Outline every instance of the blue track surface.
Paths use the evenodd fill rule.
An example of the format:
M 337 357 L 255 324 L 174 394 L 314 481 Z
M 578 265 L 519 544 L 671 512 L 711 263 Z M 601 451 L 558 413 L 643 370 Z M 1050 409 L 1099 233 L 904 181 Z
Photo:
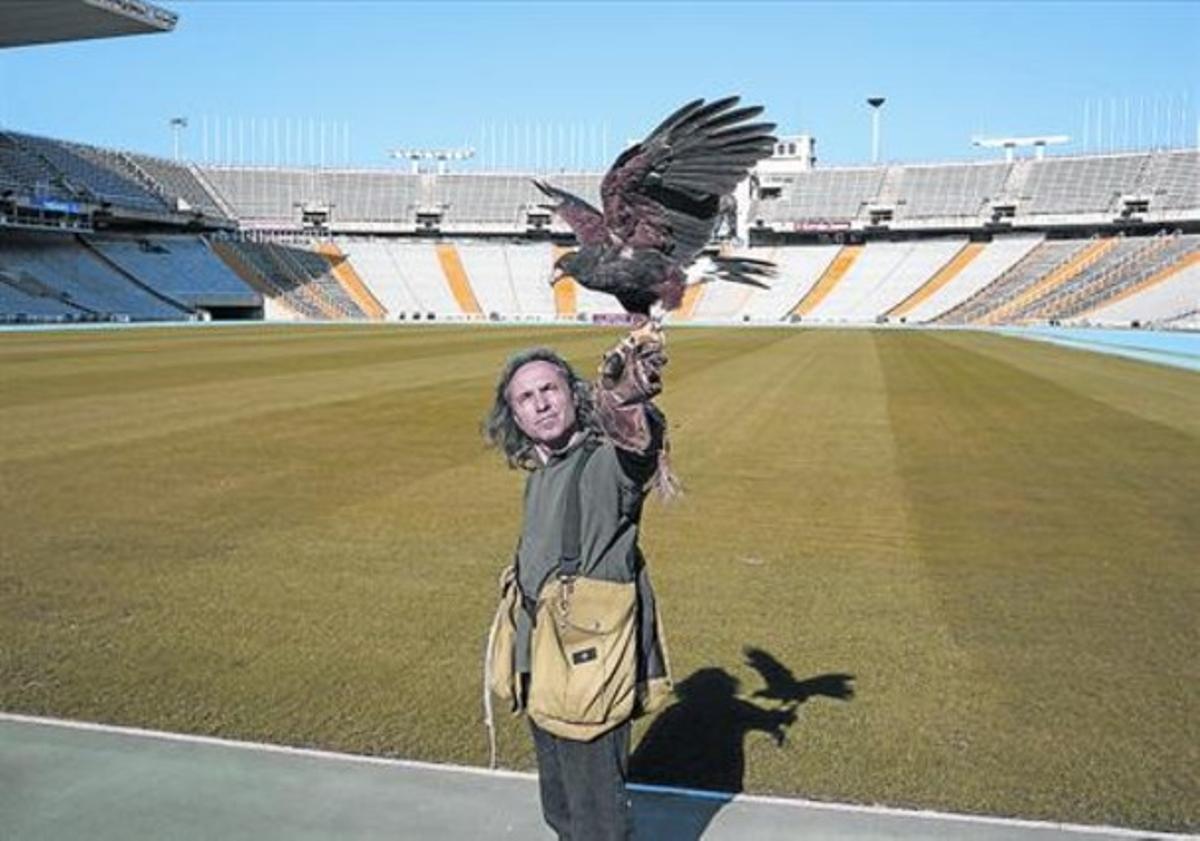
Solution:
M 1200 332 L 1123 330 L 1115 329 L 1035 327 L 1037 328 L 1003 328 L 998 332 L 1023 338 L 1050 342 L 1068 347 L 1118 355 L 1149 362 L 1200 371 Z

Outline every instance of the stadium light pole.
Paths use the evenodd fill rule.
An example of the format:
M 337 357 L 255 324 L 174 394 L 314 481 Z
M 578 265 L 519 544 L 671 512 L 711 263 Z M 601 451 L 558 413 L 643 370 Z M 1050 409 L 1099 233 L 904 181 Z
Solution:
M 169 124 L 172 130 L 173 136 L 174 160 L 180 162 L 181 144 L 181 138 L 182 130 L 188 126 L 188 121 L 186 117 L 174 117 L 170 119 Z
M 401 148 L 390 150 L 389 157 L 399 160 L 407 159 L 410 163 L 410 170 L 414 175 L 420 171 L 420 162 L 424 160 L 432 160 L 437 161 L 437 174 L 445 174 L 449 161 L 469 160 L 475 156 L 475 150 L 470 147 L 448 149 L 433 149 Z
M 866 98 L 866 102 L 872 108 L 872 163 L 878 163 L 880 143 L 880 110 L 882 106 L 886 101 L 884 97 L 876 96 Z

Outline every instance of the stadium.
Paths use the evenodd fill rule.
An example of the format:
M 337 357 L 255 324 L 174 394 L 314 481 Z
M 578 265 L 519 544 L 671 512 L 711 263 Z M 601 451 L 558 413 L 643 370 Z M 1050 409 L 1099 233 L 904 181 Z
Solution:
M 781 130 L 773 156 L 756 165 L 706 251 L 769 260 L 779 268 L 769 288 L 696 282 L 666 319 L 671 357 L 664 403 L 685 498 L 647 511 L 646 541 L 669 630 L 678 696 L 674 706 L 636 727 L 633 766 L 646 838 L 1168 837 L 1200 829 L 1200 573 L 1200 380 L 1200 148 L 1175 146 L 1056 155 L 1051 137 L 1006 138 L 996 159 L 824 165 L 810 135 Z M 218 151 L 191 160 L 0 124 L 0 411 L 5 431 L 0 607 L 0 739 L 4 777 L 19 781 L 0 800 L 19 838 L 200 837 L 218 807 L 187 798 L 188 782 L 126 823 L 95 803 L 109 775 L 100 759 L 75 781 L 32 771 L 60 745 L 50 721 L 124 728 L 216 740 L 443 767 L 486 765 L 475 662 L 519 514 L 520 479 L 481 445 L 478 427 L 502 359 L 529 344 L 552 344 L 588 372 L 616 337 L 617 302 L 569 279 L 550 285 L 555 260 L 577 243 L 532 182 L 541 178 L 597 204 L 604 167 L 458 168 L 453 154 L 411 154 L 407 167 L 287 163 L 279 124 L 261 124 L 250 141 L 275 162 L 246 164 Z M 141 0 L 77 0 L 0 5 L 0 49 L 123 35 L 171 40 L 177 14 Z M 428 824 L 391 824 L 392 837 L 433 837 L 466 805 L 430 782 Z M 501 765 L 517 773 L 534 766 L 522 723 L 501 721 Z M 201 789 L 233 803 L 222 837 L 264 837 L 272 820 Z M 308 817 L 320 837 L 383 837 L 342 814 Z M 843 834 L 826 805 L 864 807 L 869 820 L 912 823 Z M 808 803 L 811 834 L 791 833 L 789 811 L 770 798 Z M 44 780 L 86 792 L 72 808 Z M 139 785 L 154 790 L 149 759 Z M 661 745 L 692 744 L 681 758 Z

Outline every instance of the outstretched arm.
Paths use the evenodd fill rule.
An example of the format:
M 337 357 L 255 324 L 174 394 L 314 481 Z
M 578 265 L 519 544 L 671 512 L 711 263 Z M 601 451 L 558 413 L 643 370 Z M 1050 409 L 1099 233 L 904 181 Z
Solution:
M 649 322 L 625 338 L 604 356 L 595 389 L 596 414 L 600 428 L 615 445 L 626 473 L 642 481 L 649 479 L 659 466 L 659 455 L 665 445 L 666 419 L 652 401 L 662 390 L 662 370 L 666 364 L 665 337 L 657 324 Z

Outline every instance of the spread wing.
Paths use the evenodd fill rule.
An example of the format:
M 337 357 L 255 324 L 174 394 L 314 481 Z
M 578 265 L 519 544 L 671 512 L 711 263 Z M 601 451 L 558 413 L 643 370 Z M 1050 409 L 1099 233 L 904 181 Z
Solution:
M 610 239 L 602 213 L 585 200 L 569 192 L 535 179 L 533 183 L 540 191 L 553 200 L 553 204 L 543 205 L 559 215 L 574 231 L 579 242 L 583 246 L 604 244 Z
M 795 676 L 792 671 L 785 666 L 769 653 L 756 647 L 747 647 L 743 649 L 747 664 L 757 671 L 767 685 L 764 690 L 759 690 L 755 695 L 781 699 L 787 698 L 797 683 Z
M 702 98 L 688 103 L 665 119 L 646 139 L 623 152 L 600 184 L 605 222 L 615 238 L 635 248 L 659 248 L 680 263 L 687 264 L 707 244 L 719 214 L 721 197 L 731 193 L 756 162 L 770 155 L 776 140 L 770 134 L 775 124 L 748 122 L 763 112 L 761 106 L 737 107 L 740 98 L 732 96 L 706 103 Z

